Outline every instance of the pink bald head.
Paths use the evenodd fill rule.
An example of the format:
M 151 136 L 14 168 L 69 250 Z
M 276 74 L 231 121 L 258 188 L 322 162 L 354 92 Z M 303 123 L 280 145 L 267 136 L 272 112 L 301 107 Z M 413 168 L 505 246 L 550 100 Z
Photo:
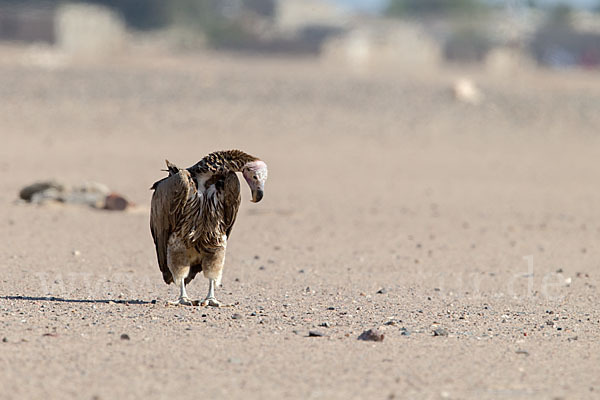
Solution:
M 252 194 L 252 202 L 258 202 L 262 199 L 264 191 L 264 186 L 267 179 L 268 172 L 266 163 L 261 160 L 258 160 L 246 163 L 242 169 L 243 175 L 251 190 Z

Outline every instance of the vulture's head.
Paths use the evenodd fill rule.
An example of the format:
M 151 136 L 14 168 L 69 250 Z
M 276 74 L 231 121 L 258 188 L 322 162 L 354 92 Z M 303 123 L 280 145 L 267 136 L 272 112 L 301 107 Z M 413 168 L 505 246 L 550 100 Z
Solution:
M 267 179 L 268 172 L 266 163 L 260 160 L 256 160 L 245 164 L 242 170 L 243 175 L 251 190 L 252 194 L 252 202 L 258 202 L 262 199 L 264 192 L 264 186 Z

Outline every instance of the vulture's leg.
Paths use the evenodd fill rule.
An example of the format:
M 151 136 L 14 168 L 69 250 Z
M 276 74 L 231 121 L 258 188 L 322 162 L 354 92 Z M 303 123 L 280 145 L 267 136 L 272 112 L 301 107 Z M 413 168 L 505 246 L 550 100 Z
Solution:
M 180 292 L 179 300 L 172 302 L 168 302 L 173 305 L 194 305 L 192 301 L 188 298 L 185 286 L 185 279 L 188 275 L 190 269 L 189 264 L 189 260 L 185 252 L 177 248 L 178 242 L 175 242 L 168 250 L 167 256 L 168 258 L 168 265 L 173 277 L 174 283 L 179 286 Z
M 216 299 L 214 295 L 214 289 L 216 285 L 216 279 L 210 279 L 209 277 L 209 289 L 208 293 L 206 297 L 201 303 L 202 306 L 209 306 L 220 307 L 221 303 L 217 300 Z
M 185 286 L 185 279 L 182 277 L 178 279 L 179 282 L 176 281 L 177 285 L 178 283 L 180 287 L 180 295 L 178 300 L 177 301 L 169 302 L 170 304 L 175 305 L 194 305 L 193 303 L 188 297 Z
M 209 281 L 209 289 L 206 298 L 200 302 L 201 306 L 225 307 L 230 305 L 224 305 L 217 300 L 215 296 L 215 287 L 220 283 L 225 257 L 225 246 L 217 249 L 213 252 L 206 254 L 202 262 L 203 274 Z

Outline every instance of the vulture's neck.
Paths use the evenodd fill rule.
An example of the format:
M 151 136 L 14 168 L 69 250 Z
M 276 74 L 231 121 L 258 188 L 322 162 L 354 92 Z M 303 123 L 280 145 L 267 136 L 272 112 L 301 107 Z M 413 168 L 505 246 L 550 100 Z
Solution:
M 222 174 L 230 172 L 242 172 L 243 167 L 248 163 L 259 160 L 258 158 L 250 155 L 239 150 L 228 150 L 226 151 L 219 151 L 209 154 L 193 166 L 187 169 L 191 172 L 197 174 L 204 174 L 208 173 L 215 174 Z

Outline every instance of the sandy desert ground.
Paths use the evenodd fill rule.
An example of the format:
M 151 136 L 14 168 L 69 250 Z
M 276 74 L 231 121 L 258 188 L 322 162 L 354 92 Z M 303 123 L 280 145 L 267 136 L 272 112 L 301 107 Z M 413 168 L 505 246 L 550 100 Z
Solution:
M 310 61 L 208 55 L 173 59 L 150 58 L 50 69 L 22 65 L 5 58 L 0 65 L 0 366 L 0 399 L 274 398 L 577 399 L 600 397 L 600 112 L 600 75 L 589 72 L 524 72 L 501 78 L 470 71 L 485 96 L 480 106 L 458 103 L 448 91 L 459 70 L 423 76 L 386 73 L 356 76 Z M 165 306 L 178 295 L 175 287 L 162 283 L 148 226 L 151 183 L 163 176 L 164 158 L 182 166 L 190 166 L 210 151 L 238 147 L 267 161 L 270 173 L 263 202 L 250 204 L 248 187 L 243 186 L 243 202 L 229 246 L 220 299 L 238 306 L 223 309 Z M 132 212 L 113 212 L 65 205 L 36 206 L 16 201 L 21 186 L 50 177 L 68 182 L 99 181 L 138 204 Z M 378 327 L 385 335 L 383 342 L 356 340 L 363 331 Z M 188 288 L 194 298 L 204 297 L 208 282 L 199 276 Z

